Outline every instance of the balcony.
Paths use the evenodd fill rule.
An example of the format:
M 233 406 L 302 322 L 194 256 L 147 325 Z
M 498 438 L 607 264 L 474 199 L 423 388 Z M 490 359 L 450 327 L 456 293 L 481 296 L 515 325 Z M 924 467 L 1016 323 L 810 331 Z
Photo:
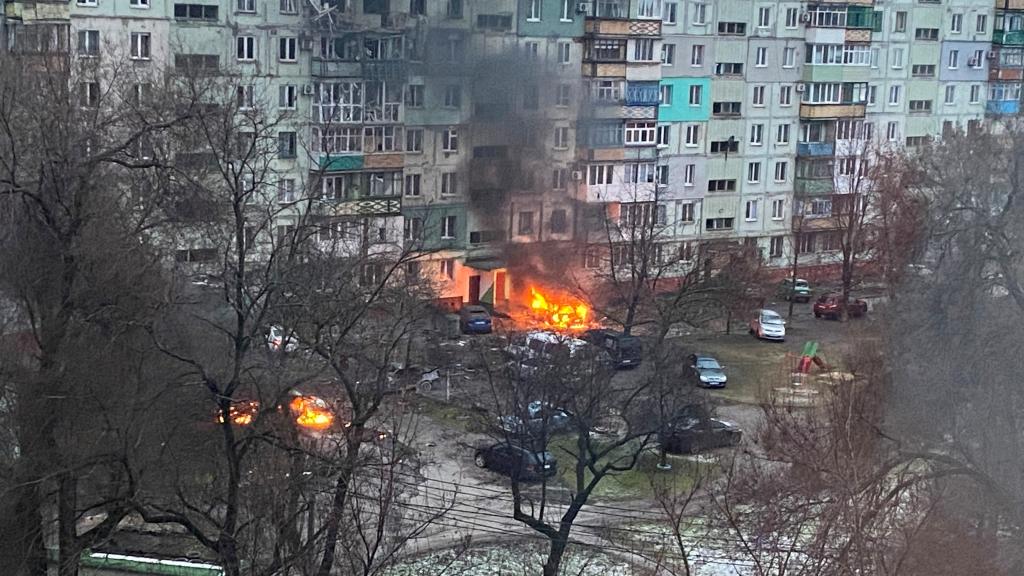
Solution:
M 660 90 L 659 83 L 655 82 L 631 82 L 627 84 L 626 93 L 626 106 L 656 106 L 660 104 Z
M 1015 115 L 1019 113 L 1020 109 L 1020 100 L 991 100 L 986 103 L 986 114 L 994 116 Z
M 830 194 L 834 193 L 835 186 L 832 178 L 824 178 L 820 179 L 814 178 L 806 178 L 796 177 L 794 183 L 794 190 L 796 194 L 807 195 L 817 195 Z
M 797 156 L 813 157 L 832 156 L 834 155 L 834 143 L 830 142 L 806 142 L 806 143 L 797 143 Z
M 866 110 L 865 104 L 800 104 L 800 115 L 801 119 L 832 118 L 864 117 Z
M 518 161 L 506 158 L 473 158 L 470 162 L 470 190 L 507 190 L 512 183 L 520 181 L 519 176 L 519 165 Z
M 1007 31 L 995 30 L 993 33 L 992 43 L 998 45 L 1024 45 L 1024 30 Z
M 661 20 L 628 20 L 616 19 L 586 18 L 584 34 L 590 36 L 652 37 L 661 36 Z
M 369 80 L 382 80 L 392 82 L 404 82 L 408 74 L 408 68 L 405 60 L 364 60 L 361 64 L 363 78 Z
M 401 216 L 401 196 L 386 196 L 388 197 L 365 198 L 353 200 L 344 200 L 325 207 L 323 215 L 338 216 Z

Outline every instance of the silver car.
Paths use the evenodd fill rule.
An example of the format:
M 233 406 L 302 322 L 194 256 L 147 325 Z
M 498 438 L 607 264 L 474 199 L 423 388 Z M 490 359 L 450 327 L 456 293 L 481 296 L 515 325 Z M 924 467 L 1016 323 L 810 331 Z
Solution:
M 755 316 L 751 321 L 749 327 L 749 332 L 761 339 L 779 341 L 785 341 L 785 322 L 777 312 L 766 309 L 761 309 L 756 311 Z

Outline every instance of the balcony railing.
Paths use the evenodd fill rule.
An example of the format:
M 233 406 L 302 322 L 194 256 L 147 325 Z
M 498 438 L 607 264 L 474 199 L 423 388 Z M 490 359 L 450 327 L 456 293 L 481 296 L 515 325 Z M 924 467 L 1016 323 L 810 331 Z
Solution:
M 806 142 L 797 144 L 797 154 L 800 156 L 832 156 L 834 153 L 834 144 L 831 142 Z

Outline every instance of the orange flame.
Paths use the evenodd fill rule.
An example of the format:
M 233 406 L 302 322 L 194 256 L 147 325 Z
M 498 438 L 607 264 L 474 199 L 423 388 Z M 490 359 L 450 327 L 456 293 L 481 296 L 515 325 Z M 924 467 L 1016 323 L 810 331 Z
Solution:
M 313 396 L 297 396 L 290 402 L 289 407 L 295 418 L 296 423 L 301 427 L 318 431 L 327 429 L 333 424 L 334 418 L 334 414 L 329 410 L 324 401 L 317 397 Z
M 565 330 L 577 330 L 586 328 L 588 324 L 589 307 L 581 302 L 560 304 L 552 302 L 532 286 L 530 290 L 532 298 L 529 306 L 545 326 Z
M 234 424 L 241 426 L 245 426 L 251 424 L 254 420 L 259 408 L 259 402 L 255 401 L 248 401 L 232 405 L 229 409 L 229 417 Z M 224 424 L 224 419 L 222 413 L 217 415 L 217 424 Z

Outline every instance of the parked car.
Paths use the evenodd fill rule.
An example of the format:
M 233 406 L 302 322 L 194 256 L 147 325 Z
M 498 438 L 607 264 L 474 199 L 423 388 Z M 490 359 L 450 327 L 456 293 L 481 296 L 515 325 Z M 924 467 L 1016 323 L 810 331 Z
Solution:
M 711 388 L 722 388 L 726 386 L 727 378 L 723 368 L 715 358 L 704 354 L 693 354 L 690 358 L 690 368 L 692 372 L 698 379 L 701 386 Z
M 525 424 L 519 415 L 507 415 L 499 417 L 499 425 L 502 431 L 510 435 L 520 437 L 527 437 L 539 439 L 564 429 L 569 425 L 570 418 L 568 413 L 545 402 L 533 401 L 528 404 L 525 411 L 526 420 Z
M 779 293 L 787 301 L 791 299 L 795 302 L 801 302 L 805 303 L 810 301 L 811 295 L 811 288 L 807 280 L 799 278 L 795 280 L 788 278 L 781 283 Z
M 478 305 L 465 305 L 459 310 L 460 326 L 461 331 L 465 334 L 486 334 L 492 332 L 492 320 L 489 312 L 485 307 Z
M 785 341 L 785 323 L 781 316 L 776 312 L 768 309 L 761 309 L 756 311 L 754 318 L 750 321 L 749 328 L 749 332 L 761 339 L 780 341 Z
M 702 411 L 686 414 L 671 422 L 659 435 L 659 441 L 665 452 L 683 454 L 693 453 L 716 448 L 734 446 L 741 442 L 742 432 L 737 425 L 727 421 L 710 417 Z
M 561 356 L 573 357 L 582 352 L 588 346 L 585 341 L 572 337 L 544 331 L 534 331 L 526 334 L 524 338 L 513 342 L 508 346 L 508 351 L 513 357 L 518 359 L 535 357 L 554 358 Z
M 474 463 L 481 468 L 486 468 L 507 475 L 516 480 L 539 480 L 553 476 L 557 473 L 557 461 L 551 453 L 545 450 L 538 451 L 508 442 L 505 442 L 483 447 L 477 449 L 474 456 Z
M 285 329 L 278 325 L 271 325 L 267 332 L 267 344 L 270 349 L 277 352 L 283 351 L 288 353 L 296 351 L 299 345 L 297 337 L 293 332 L 286 334 Z
M 815 302 L 813 306 L 813 313 L 816 318 L 822 318 L 839 319 L 841 315 L 841 295 L 837 293 L 827 293 L 820 296 Z M 861 317 L 866 315 L 868 307 L 866 301 L 850 297 L 848 302 L 847 309 L 849 317 Z
M 604 350 L 609 355 L 612 362 L 616 368 L 634 367 L 640 365 L 642 361 L 642 345 L 639 338 L 616 331 L 607 329 L 593 329 L 585 331 L 581 336 L 581 340 L 585 341 Z

